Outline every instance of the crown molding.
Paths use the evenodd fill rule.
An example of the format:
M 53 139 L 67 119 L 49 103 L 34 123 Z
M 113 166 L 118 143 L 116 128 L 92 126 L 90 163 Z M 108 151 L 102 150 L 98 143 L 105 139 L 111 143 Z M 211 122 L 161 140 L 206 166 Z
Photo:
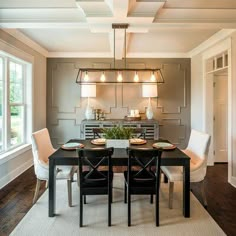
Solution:
M 114 55 L 110 52 L 96 52 L 98 53 L 90 52 L 49 52 L 48 54 L 48 58 L 112 58 L 113 56 Z
M 215 44 L 231 35 L 232 33 L 236 31 L 236 29 L 224 29 L 219 31 L 213 35 L 208 39 L 189 52 L 188 53 L 188 57 L 192 58 L 194 56 L 202 52 Z
M 15 38 L 28 46 L 39 53 L 46 57 L 48 57 L 48 53 L 49 53 L 47 50 L 37 43 L 19 31 L 20 30 L 14 29 L 4 29 L 2 28 L 3 32 L 4 31 Z
M 88 53 L 74 52 L 49 52 L 48 55 L 49 58 L 112 58 L 114 57 L 113 53 L 109 52 Z M 129 58 L 189 58 L 189 54 L 187 53 L 181 53 L 176 52 L 172 53 L 127 53 L 126 57 Z
M 181 53 L 177 52 L 165 53 L 166 52 L 162 53 L 162 52 L 157 53 L 153 52 L 155 53 L 127 53 L 127 57 L 130 58 L 189 58 L 189 57 L 188 53 Z

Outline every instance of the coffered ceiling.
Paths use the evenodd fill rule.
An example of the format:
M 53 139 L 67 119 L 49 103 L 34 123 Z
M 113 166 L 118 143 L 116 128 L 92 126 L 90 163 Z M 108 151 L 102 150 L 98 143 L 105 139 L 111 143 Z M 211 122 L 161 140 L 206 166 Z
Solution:
M 134 0 L 89 0 L 85 1 L 79 0 L 0 0 L 0 27 L 22 41 L 32 44 L 32 39 L 35 48 L 49 57 L 114 57 L 114 47 L 116 59 L 120 59 L 124 56 L 125 38 L 125 34 L 123 29 L 117 29 L 114 41 L 114 33 L 112 29 L 112 23 L 125 23 L 129 24 L 126 35 L 126 57 L 143 57 L 147 58 L 160 57 L 188 57 L 189 53 L 208 39 L 224 30 L 229 30 L 236 29 L 236 0 L 230 0 Z

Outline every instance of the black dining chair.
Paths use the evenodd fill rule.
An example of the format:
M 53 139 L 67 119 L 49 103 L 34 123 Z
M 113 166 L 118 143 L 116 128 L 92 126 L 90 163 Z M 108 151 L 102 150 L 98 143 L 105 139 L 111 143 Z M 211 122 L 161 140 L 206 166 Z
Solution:
M 136 148 L 128 148 L 128 152 L 129 156 L 128 161 L 128 171 L 124 171 L 125 183 L 125 193 L 124 200 L 126 204 L 128 196 L 128 226 L 131 226 L 131 195 L 150 195 L 152 204 L 152 199 L 155 194 L 156 206 L 155 204 L 156 222 L 156 226 L 159 226 L 159 199 L 160 177 L 160 161 L 162 150 L 158 149 Z M 137 170 L 137 166 L 140 166 L 139 170 Z
M 78 151 L 79 159 L 78 157 L 79 171 L 79 176 L 80 198 L 80 227 L 84 226 L 83 225 L 83 197 L 85 198 L 86 195 L 108 195 L 108 226 L 111 226 L 111 214 L 112 192 L 112 188 L 113 174 L 111 161 L 111 157 L 113 153 L 114 149 L 112 148 L 100 148 L 98 149 L 79 149 Z M 108 170 L 103 170 L 105 169 L 99 170 L 99 166 L 104 166 L 108 167 Z M 88 168 L 84 168 L 85 166 L 89 167 L 89 171 Z
M 102 135 L 104 132 L 103 128 L 94 128 L 92 129 L 93 135 L 94 140 L 96 138 L 102 138 Z

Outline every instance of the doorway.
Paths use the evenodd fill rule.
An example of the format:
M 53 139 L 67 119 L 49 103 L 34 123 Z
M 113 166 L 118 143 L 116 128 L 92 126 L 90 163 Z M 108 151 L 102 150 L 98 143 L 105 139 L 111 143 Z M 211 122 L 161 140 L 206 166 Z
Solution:
M 203 69 L 204 74 L 203 93 L 203 130 L 211 135 L 211 144 L 209 148 L 208 165 L 213 165 L 217 162 L 223 162 L 228 163 L 228 182 L 235 186 L 235 181 L 232 175 L 232 131 L 233 124 L 232 117 L 232 83 L 231 60 L 231 39 L 226 39 L 203 54 L 203 62 L 204 60 Z M 224 93 L 224 99 L 221 99 L 222 95 Z
M 214 163 L 228 163 L 228 131 L 227 133 L 228 127 L 228 104 L 227 100 L 228 92 L 227 86 L 228 88 L 228 70 L 223 70 L 213 74 L 213 129 L 213 137 L 214 135 L 213 142 L 213 147 Z

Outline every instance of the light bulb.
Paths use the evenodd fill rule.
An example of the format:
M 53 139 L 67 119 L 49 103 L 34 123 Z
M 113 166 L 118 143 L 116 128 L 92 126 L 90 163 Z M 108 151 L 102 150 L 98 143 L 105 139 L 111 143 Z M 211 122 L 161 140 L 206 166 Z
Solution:
M 122 76 L 121 72 L 118 72 L 117 82 L 118 80 L 118 82 L 122 82 L 123 79 Z
M 153 83 L 154 81 L 155 83 L 156 79 L 154 72 L 153 72 L 150 79 Z
M 135 82 L 139 82 L 139 77 L 136 71 L 135 73 L 134 80 Z
M 84 77 L 84 81 L 87 81 L 85 82 L 89 81 L 89 77 L 87 71 L 86 72 Z
M 101 83 L 102 82 L 105 82 L 106 78 L 104 72 L 103 72 L 100 78 Z

